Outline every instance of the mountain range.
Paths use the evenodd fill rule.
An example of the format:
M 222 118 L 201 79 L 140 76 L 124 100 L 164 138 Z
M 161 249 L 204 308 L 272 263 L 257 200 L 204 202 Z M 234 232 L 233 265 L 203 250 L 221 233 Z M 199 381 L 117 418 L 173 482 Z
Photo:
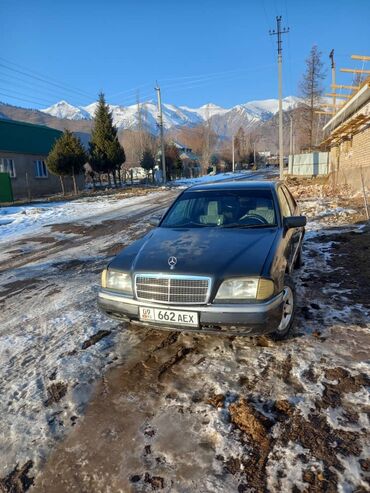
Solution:
M 166 130 L 184 127 L 194 127 L 209 120 L 214 131 L 219 135 L 229 137 L 241 126 L 245 129 L 270 120 L 278 111 L 278 99 L 273 99 L 252 101 L 229 108 L 225 108 L 209 103 L 197 108 L 193 108 L 164 103 L 162 107 L 163 111 L 163 125 Z M 156 104 L 152 101 L 148 101 L 130 106 L 110 105 L 114 124 L 119 129 L 137 129 L 141 123 L 142 127 L 153 133 L 157 131 L 158 112 Z M 86 106 L 74 106 L 65 101 L 61 101 L 40 111 L 48 115 L 61 119 L 76 121 L 91 121 L 94 117 L 97 104 L 96 102 Z M 294 96 L 289 96 L 283 99 L 283 110 L 287 111 L 295 108 L 301 100 Z

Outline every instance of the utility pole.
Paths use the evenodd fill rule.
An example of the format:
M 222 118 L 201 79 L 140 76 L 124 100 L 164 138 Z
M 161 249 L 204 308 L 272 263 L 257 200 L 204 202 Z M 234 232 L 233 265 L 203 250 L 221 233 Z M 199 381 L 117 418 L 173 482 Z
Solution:
M 203 170 L 204 174 L 207 174 L 207 171 L 210 164 L 211 156 L 211 151 L 210 138 L 211 128 L 209 108 L 209 103 L 206 108 L 205 115 L 205 139 L 203 145 L 203 154 L 202 158 L 203 164 L 202 162 Z
M 289 173 L 292 173 L 293 175 L 294 158 L 293 149 L 293 118 L 292 114 L 289 115 L 290 119 L 290 140 L 289 145 L 290 143 L 289 159 L 288 163 L 289 169 Z
M 290 115 L 290 155 L 294 156 L 293 155 L 293 117 L 294 116 Z
M 336 73 L 335 68 L 334 53 L 334 49 L 332 49 L 329 55 L 329 57 L 331 60 L 331 69 L 332 77 L 333 97 L 333 104 L 334 112 L 336 109 Z
M 233 134 L 232 139 L 232 171 L 234 174 L 235 170 L 235 137 Z
M 164 142 L 163 123 L 162 105 L 161 100 L 161 93 L 159 85 L 158 86 L 158 82 L 155 88 L 155 89 L 157 93 L 158 111 L 158 125 L 160 129 L 161 151 L 162 171 L 163 179 L 162 177 L 163 183 L 166 183 L 166 171 L 165 150 Z
M 143 133 L 142 118 L 141 109 L 140 98 L 140 94 L 138 90 L 137 92 L 137 104 L 138 124 L 139 140 L 139 144 L 140 160 L 141 160 L 143 156 Z
M 285 34 L 289 32 L 289 28 L 281 28 L 281 24 L 282 16 L 276 16 L 277 30 L 270 30 L 269 33 L 271 35 L 277 35 L 278 55 L 278 80 L 279 114 L 279 161 L 280 179 L 283 180 L 283 165 L 284 167 L 283 156 L 284 151 L 283 146 L 283 120 L 282 97 L 282 34 Z

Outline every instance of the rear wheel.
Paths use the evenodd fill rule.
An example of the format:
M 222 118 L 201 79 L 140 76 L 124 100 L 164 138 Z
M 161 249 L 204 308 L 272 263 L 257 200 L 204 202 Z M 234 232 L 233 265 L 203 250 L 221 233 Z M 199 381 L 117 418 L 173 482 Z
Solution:
M 281 320 L 279 325 L 275 332 L 270 335 L 271 339 L 276 340 L 281 340 L 286 338 L 290 332 L 294 324 L 295 311 L 296 299 L 296 295 L 294 285 L 290 278 L 287 275 L 284 280 L 283 298 Z

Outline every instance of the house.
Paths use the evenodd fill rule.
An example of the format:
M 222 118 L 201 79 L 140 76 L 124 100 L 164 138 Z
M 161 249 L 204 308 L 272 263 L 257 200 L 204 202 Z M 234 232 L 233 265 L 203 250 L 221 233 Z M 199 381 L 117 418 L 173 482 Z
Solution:
M 370 76 L 360 87 L 331 118 L 323 128 L 327 135 L 322 145 L 330 148 L 329 171 L 334 185 L 339 184 L 345 184 L 350 186 L 354 190 L 361 190 L 364 184 L 365 187 L 370 185 Z
M 55 141 L 61 136 L 62 132 L 45 126 L 10 120 L 0 119 L 0 173 L 7 173 L 10 177 L 11 191 L 14 200 L 37 198 L 61 192 L 60 177 L 50 174 L 45 163 L 47 156 Z M 66 191 L 73 191 L 72 180 L 68 177 L 64 178 Z M 83 186 L 83 177 L 79 176 L 77 182 L 79 186 Z M 9 196 L 9 194 L 2 193 L 1 196 Z M 1 182 L 5 185 L 10 180 Z
M 183 164 L 183 173 L 185 177 L 189 177 L 191 178 L 199 176 L 201 169 L 200 161 L 198 156 L 194 153 L 193 153 L 192 149 L 178 142 L 173 141 L 173 145 L 178 149 L 179 156 Z

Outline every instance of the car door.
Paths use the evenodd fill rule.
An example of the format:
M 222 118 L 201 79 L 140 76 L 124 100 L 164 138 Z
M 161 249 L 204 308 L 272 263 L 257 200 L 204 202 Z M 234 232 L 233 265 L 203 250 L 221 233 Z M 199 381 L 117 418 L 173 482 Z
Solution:
M 284 254 L 288 267 L 289 273 L 292 269 L 295 255 L 295 250 L 296 234 L 295 229 L 287 229 L 284 233 L 283 240 L 285 244 L 284 249 Z M 292 216 L 293 214 L 286 195 L 284 192 L 282 185 L 277 189 L 277 193 L 282 219 Z

